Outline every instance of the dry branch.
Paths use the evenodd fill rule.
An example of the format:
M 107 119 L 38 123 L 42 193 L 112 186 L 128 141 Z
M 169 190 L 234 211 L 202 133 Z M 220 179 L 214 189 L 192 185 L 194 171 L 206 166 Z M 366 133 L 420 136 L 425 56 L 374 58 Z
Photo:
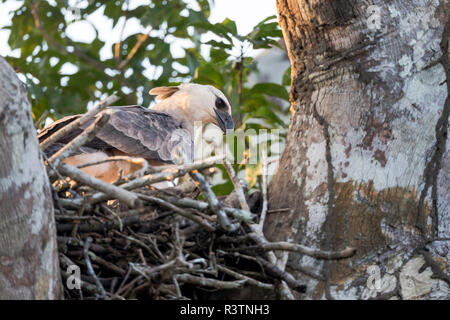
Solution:
M 161 196 L 168 201 L 175 204 L 180 207 L 191 208 L 199 210 L 204 211 L 210 208 L 209 204 L 205 202 L 188 198 L 182 198 L 170 197 Z M 251 223 L 254 219 L 255 215 L 248 211 L 243 211 L 245 210 L 229 207 L 222 207 L 226 214 L 233 217 L 238 220 Z
M 112 156 L 114 157 L 110 157 L 100 160 L 87 163 L 78 166 L 76 167 L 80 169 L 105 163 L 112 162 L 117 162 L 122 161 L 129 162 L 133 164 L 140 164 L 142 169 L 141 169 L 137 172 L 135 172 L 123 178 L 129 178 L 138 177 L 144 173 L 148 170 L 148 162 L 143 158 L 134 157 L 122 156 Z
M 176 276 L 177 281 L 185 283 L 195 284 L 201 286 L 206 286 L 218 289 L 240 289 L 248 281 L 246 280 L 226 281 L 222 281 L 211 278 L 200 277 L 189 274 L 181 274 Z
M 317 259 L 330 260 L 336 260 L 341 259 L 348 258 L 354 255 L 356 251 L 354 248 L 347 248 L 343 250 L 339 251 L 324 251 L 317 249 L 310 248 L 302 245 L 292 243 L 284 242 L 270 242 L 262 245 L 263 250 L 268 251 L 291 251 L 307 255 L 313 257 Z
M 223 159 L 221 155 L 220 157 L 212 157 L 204 160 L 200 162 L 195 162 L 191 164 L 181 165 L 177 165 L 165 166 L 161 169 L 155 169 L 158 170 L 163 170 L 163 171 L 146 175 L 142 177 L 135 179 L 121 185 L 120 187 L 127 190 L 131 190 L 144 187 L 158 182 L 167 181 L 172 181 L 176 178 L 184 175 L 190 171 L 195 170 L 201 170 L 215 165 Z M 100 202 L 115 198 L 110 198 L 107 194 L 103 193 L 96 193 L 91 197 L 90 202 L 91 204 Z M 79 205 L 79 201 L 71 204 L 77 206 Z
M 63 174 L 73 179 L 89 186 L 106 194 L 111 198 L 118 199 L 125 202 L 129 207 L 135 207 L 138 201 L 138 197 L 136 194 L 119 187 L 113 185 L 102 181 L 91 176 L 85 173 L 79 169 L 73 166 L 64 163 L 60 165 L 58 170 Z
M 125 60 L 124 60 L 118 65 L 118 69 L 121 70 L 126 66 L 127 66 L 137 52 L 140 48 L 145 42 L 148 38 L 152 29 L 151 29 L 145 34 L 138 35 L 138 40 L 135 45 L 132 49 L 128 54 Z
M 161 199 L 154 197 L 150 196 L 140 195 L 141 199 L 156 203 L 185 217 L 197 223 L 202 226 L 208 231 L 212 232 L 215 231 L 215 228 L 209 224 L 206 220 L 201 217 L 191 213 L 178 207 L 171 203 Z
M 44 151 L 52 144 L 56 142 L 68 134 L 72 132 L 92 119 L 100 112 L 105 108 L 120 99 L 115 95 L 111 95 L 97 104 L 91 109 L 81 117 L 68 124 L 53 134 L 48 138 L 39 144 L 41 148 Z
M 260 257 L 257 257 L 257 260 L 266 270 L 268 272 L 279 279 L 285 281 L 288 286 L 293 289 L 300 293 L 302 293 L 306 292 L 306 286 L 304 285 L 299 281 L 294 278 L 290 273 L 280 270 L 278 267 L 264 259 Z
M 92 242 L 92 238 L 88 237 L 85 242 L 84 249 L 83 248 L 84 256 L 85 260 L 88 271 L 94 279 L 95 282 L 101 294 L 101 298 L 106 298 L 106 292 L 103 286 L 96 275 L 91 263 L 88 250 L 89 250 L 89 246 Z
M 268 186 L 267 178 L 268 172 L 268 166 L 266 150 L 264 148 L 262 151 L 262 193 L 263 201 L 262 210 L 260 215 L 260 219 L 258 227 L 261 232 L 263 230 L 267 212 L 268 208 L 268 200 L 267 196 Z
M 225 212 L 221 207 L 219 201 L 203 176 L 203 175 L 196 171 L 197 172 L 190 172 L 191 176 L 194 180 L 198 182 L 203 195 L 207 200 L 212 211 L 217 215 L 219 224 L 224 230 L 231 231 L 236 231 L 236 226 L 232 225 L 227 216 Z
M 224 165 L 231 180 L 234 186 L 242 209 L 246 211 L 250 212 L 250 209 L 246 200 L 245 195 L 245 194 L 242 187 L 232 166 L 226 158 L 224 161 Z
M 221 271 L 231 276 L 237 278 L 235 279 L 245 280 L 247 283 L 266 290 L 274 290 L 275 286 L 271 284 L 265 283 L 262 282 L 249 277 L 232 270 L 224 266 L 218 265 L 217 267 L 219 271 Z
M 60 163 L 85 144 L 91 141 L 96 135 L 103 127 L 108 121 L 110 116 L 108 112 L 104 112 L 98 119 L 79 135 L 49 158 L 48 161 L 56 168 L 58 168 Z M 62 130 L 61 128 L 58 132 Z

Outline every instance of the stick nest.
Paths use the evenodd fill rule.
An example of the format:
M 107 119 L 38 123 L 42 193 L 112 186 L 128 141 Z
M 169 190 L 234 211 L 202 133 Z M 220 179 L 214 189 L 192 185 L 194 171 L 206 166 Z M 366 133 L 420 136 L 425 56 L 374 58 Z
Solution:
M 106 106 L 115 101 L 115 96 L 105 99 L 68 128 L 62 128 L 40 144 L 43 151 L 60 137 L 97 115 L 96 121 L 62 149 L 45 160 L 53 188 L 59 257 L 66 299 L 209 299 L 242 298 L 242 289 L 256 289 L 261 294 L 273 298 L 293 299 L 306 290 L 305 286 L 285 269 L 289 252 L 308 255 L 318 259 L 342 259 L 353 255 L 355 251 L 351 247 L 337 252 L 323 251 L 288 242 L 268 242 L 263 233 L 264 222 L 268 212 L 266 175 L 262 174 L 261 191 L 249 196 L 229 163 L 220 156 L 189 164 L 157 167 L 142 166 L 146 169 L 137 177 L 121 177 L 113 184 L 106 183 L 86 174 L 79 168 L 65 164 L 63 160 L 90 140 L 108 120 Z M 227 198 L 218 198 L 212 190 L 209 179 L 217 170 L 218 163 L 224 164 L 235 189 Z M 151 185 L 157 182 L 170 181 L 183 176 L 184 182 L 172 188 L 157 189 Z M 324 280 L 322 275 L 306 268 L 299 267 L 296 271 L 319 280 Z M 145 159 L 133 159 L 125 157 L 113 157 L 105 161 L 136 161 L 146 163 Z M 263 170 L 267 169 L 267 160 L 263 157 Z

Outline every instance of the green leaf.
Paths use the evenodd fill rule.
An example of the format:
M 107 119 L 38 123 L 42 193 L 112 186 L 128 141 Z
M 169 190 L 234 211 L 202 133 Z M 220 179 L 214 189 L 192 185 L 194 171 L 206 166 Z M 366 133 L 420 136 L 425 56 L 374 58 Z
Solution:
M 224 80 L 220 71 L 216 69 L 214 64 L 210 63 L 202 63 L 197 69 L 195 73 L 194 79 L 199 83 L 202 84 L 210 84 L 215 85 L 219 88 L 223 86 L 224 82 Z
M 289 66 L 286 70 L 283 75 L 282 81 L 282 85 L 287 86 L 291 86 L 291 66 Z
M 122 7 L 122 2 L 120 1 L 107 1 L 105 4 L 104 14 L 113 20 L 113 27 L 117 24 L 118 20 L 123 16 Z M 119 2 L 119 4 L 118 5 L 115 3 Z
M 227 181 L 227 182 L 213 186 L 212 189 L 217 196 L 225 196 L 230 194 L 234 189 L 234 187 L 231 181 Z
M 224 49 L 231 49 L 233 48 L 231 44 L 228 44 L 224 42 L 220 41 L 212 40 L 210 40 L 206 42 L 203 44 L 210 45 L 213 47 Z
M 259 93 L 265 94 L 271 96 L 276 97 L 289 101 L 289 95 L 287 91 L 284 86 L 278 84 L 272 83 L 259 83 L 255 85 L 254 85 L 252 89 L 251 90 L 252 94 Z
M 232 35 L 236 36 L 238 35 L 236 23 L 232 20 L 228 18 L 227 18 L 221 23 Z
M 262 170 L 262 163 L 258 161 L 258 164 L 252 164 L 246 165 L 245 170 L 245 179 L 249 185 L 250 189 L 251 188 L 257 184 L 258 180 L 258 176 L 261 174 Z
M 278 116 L 270 107 L 266 105 L 266 106 L 261 107 L 255 111 L 250 114 L 251 117 L 256 118 L 260 118 L 265 120 L 269 122 L 270 123 L 275 124 L 278 126 L 284 126 L 284 123 Z
M 190 50 L 187 50 L 186 53 L 187 65 L 189 69 L 192 76 L 194 76 L 195 73 L 198 66 L 198 62 L 196 56 L 195 58 L 195 54 Z
M 225 60 L 230 56 L 226 51 L 222 49 L 218 49 L 212 48 L 210 52 L 210 57 L 212 62 L 220 62 Z
M 255 28 L 257 28 L 269 21 L 274 20 L 278 19 L 277 18 L 277 16 L 275 15 L 271 15 L 273 16 L 267 16 L 269 17 L 265 18 L 256 25 Z

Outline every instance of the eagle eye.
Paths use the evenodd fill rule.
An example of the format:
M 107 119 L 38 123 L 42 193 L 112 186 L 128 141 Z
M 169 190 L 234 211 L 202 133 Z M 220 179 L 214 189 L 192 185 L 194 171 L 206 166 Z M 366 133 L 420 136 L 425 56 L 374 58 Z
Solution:
M 226 105 L 223 99 L 219 97 L 218 96 L 215 102 L 215 105 L 217 109 L 225 109 L 226 107 Z

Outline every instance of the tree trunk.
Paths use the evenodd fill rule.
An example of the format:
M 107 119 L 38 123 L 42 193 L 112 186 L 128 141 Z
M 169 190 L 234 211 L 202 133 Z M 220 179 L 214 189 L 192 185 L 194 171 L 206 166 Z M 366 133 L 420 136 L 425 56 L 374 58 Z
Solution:
M 50 186 L 39 147 L 31 114 L 31 108 L 24 85 L 17 77 L 14 71 L 4 59 L 0 57 L 0 299 L 56 299 L 61 297 L 61 288 L 56 241 L 56 232 L 53 211 L 53 205 Z
M 297 298 L 322 299 L 356 299 L 379 298 L 426 299 L 449 298 L 450 218 L 450 159 L 448 133 L 450 70 L 449 56 L 450 16 L 450 2 L 443 0 L 366 0 L 277 0 L 280 21 L 292 65 L 291 122 L 284 153 L 269 188 L 270 210 L 288 208 L 292 210 L 270 214 L 266 223 L 265 232 L 270 240 L 288 240 L 327 250 L 337 250 L 350 246 L 358 249 L 354 258 L 337 261 L 323 261 L 291 253 L 286 269 L 293 272 L 309 286 L 306 295 Z M 323 278 L 313 279 L 298 271 L 299 267 L 321 270 Z

